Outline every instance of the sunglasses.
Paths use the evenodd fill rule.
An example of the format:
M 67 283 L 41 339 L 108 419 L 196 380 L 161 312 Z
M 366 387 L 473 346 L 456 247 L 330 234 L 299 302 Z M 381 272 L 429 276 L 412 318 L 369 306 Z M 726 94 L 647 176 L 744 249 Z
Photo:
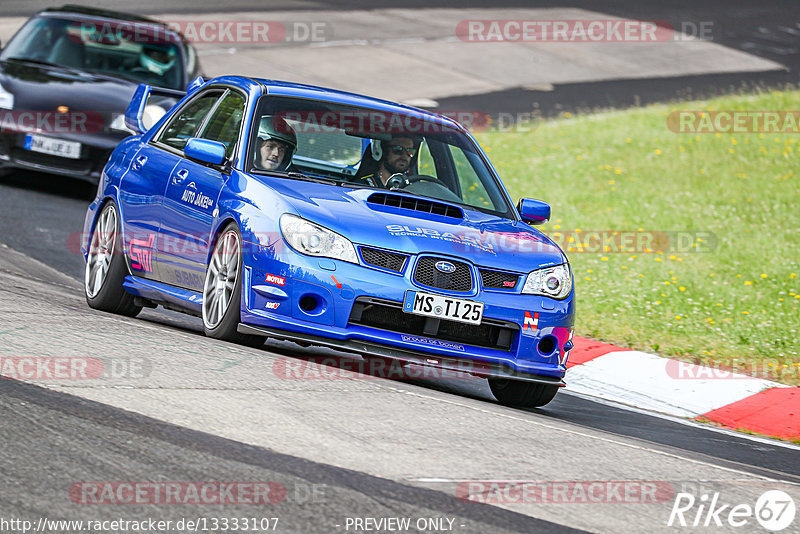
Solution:
M 417 154 L 418 148 L 407 148 L 403 146 L 399 145 L 389 145 L 389 149 L 392 154 L 397 155 L 401 155 L 405 154 L 413 158 Z

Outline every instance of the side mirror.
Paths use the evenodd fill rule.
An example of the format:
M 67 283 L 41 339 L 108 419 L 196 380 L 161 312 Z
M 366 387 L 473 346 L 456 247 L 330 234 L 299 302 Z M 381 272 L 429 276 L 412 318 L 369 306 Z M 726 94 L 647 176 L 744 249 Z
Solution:
M 226 149 L 225 145 L 219 142 L 200 138 L 190 138 L 187 142 L 184 148 L 184 153 L 186 157 L 198 161 L 215 165 L 220 165 L 224 163 L 226 158 Z
M 152 89 L 148 84 L 140 84 L 137 88 L 125 113 L 125 124 L 127 128 L 138 134 L 146 132 L 148 128 L 145 125 L 143 119 L 147 102 L 150 96 Z
M 523 198 L 518 203 L 517 209 L 523 221 L 529 224 L 534 225 L 544 224 L 549 220 L 551 212 L 550 206 L 545 202 L 538 200 Z

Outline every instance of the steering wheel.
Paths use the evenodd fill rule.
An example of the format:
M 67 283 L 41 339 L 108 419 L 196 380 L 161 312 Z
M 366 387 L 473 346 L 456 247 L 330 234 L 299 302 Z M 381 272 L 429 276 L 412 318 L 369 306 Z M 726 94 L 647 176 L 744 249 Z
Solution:
M 388 188 L 404 188 L 412 184 L 422 182 L 432 182 L 448 189 L 449 189 L 444 182 L 433 176 L 421 174 L 411 175 L 405 175 L 397 173 L 390 177 L 386 184 Z

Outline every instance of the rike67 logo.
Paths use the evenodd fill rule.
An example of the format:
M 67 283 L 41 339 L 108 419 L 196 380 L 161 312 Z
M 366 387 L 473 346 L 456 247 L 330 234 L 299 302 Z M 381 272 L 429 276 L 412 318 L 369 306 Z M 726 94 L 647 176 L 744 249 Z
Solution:
M 773 532 L 782 531 L 793 523 L 796 512 L 796 506 L 791 496 L 780 490 L 770 490 L 763 493 L 756 501 L 754 506 L 747 503 L 734 504 L 723 502 L 718 491 L 711 494 L 705 493 L 697 497 L 691 493 L 681 492 L 677 494 L 666 526 L 697 527 L 744 527 L 743 531 L 755 532 L 754 518 L 765 529 Z

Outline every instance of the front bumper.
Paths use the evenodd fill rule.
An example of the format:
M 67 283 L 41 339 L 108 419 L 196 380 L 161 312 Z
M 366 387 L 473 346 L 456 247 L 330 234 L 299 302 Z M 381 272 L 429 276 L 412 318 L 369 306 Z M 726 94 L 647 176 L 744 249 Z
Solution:
M 439 360 L 436 366 L 469 361 L 477 374 L 563 385 L 574 320 L 574 294 L 561 301 L 540 296 L 519 294 L 521 283 L 512 291 L 489 290 L 482 287 L 475 267 L 474 286 L 470 292 L 452 292 L 421 286 L 414 279 L 413 274 L 419 255 L 411 255 L 401 273 L 341 261 L 304 256 L 285 246 L 278 251 L 250 243 L 259 253 L 246 254 L 240 332 L 323 345 L 356 352 L 385 356 L 425 364 L 426 359 Z M 445 320 L 420 320 L 420 316 L 403 313 L 401 309 L 406 290 L 430 292 L 484 303 L 483 322 L 479 327 Z M 365 309 L 381 320 L 364 320 Z M 448 258 L 464 262 L 464 258 Z
M 17 168 L 46 173 L 73 177 L 96 184 L 100 179 L 102 171 L 113 149 L 121 139 L 113 136 L 98 143 L 97 136 L 89 143 L 84 139 L 68 139 L 81 142 L 81 155 L 80 159 L 75 159 L 37 152 L 25 149 L 25 133 L 5 132 L 0 135 L 0 166 L 8 168 Z M 46 136 L 56 138 L 59 136 L 50 134 Z

